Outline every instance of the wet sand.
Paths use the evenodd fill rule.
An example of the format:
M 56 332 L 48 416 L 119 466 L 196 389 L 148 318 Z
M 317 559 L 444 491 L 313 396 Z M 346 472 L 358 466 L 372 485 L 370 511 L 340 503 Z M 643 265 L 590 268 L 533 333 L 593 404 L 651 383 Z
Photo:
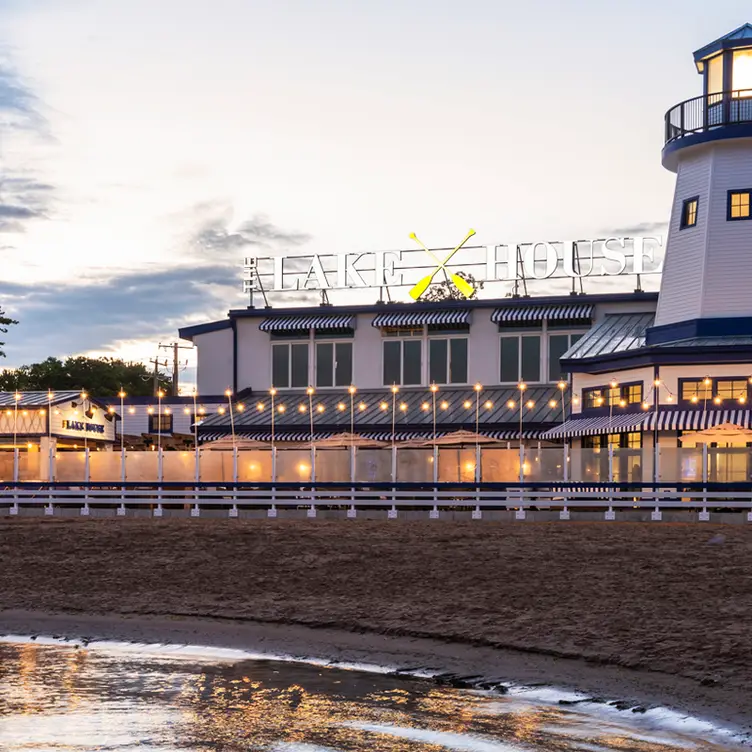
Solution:
M 752 527 L 696 524 L 426 522 L 79 519 L 0 519 L 0 631 L 7 633 L 215 645 L 322 659 L 444 671 L 502 681 L 557 684 L 616 699 L 665 705 L 752 728 Z

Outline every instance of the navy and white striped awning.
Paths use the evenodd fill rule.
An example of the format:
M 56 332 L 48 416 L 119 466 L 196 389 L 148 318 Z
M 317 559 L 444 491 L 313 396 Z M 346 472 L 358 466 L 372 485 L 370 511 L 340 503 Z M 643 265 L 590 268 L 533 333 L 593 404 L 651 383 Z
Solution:
M 644 413 L 632 413 L 610 416 L 606 415 L 578 418 L 573 418 L 556 427 L 545 432 L 541 438 L 547 439 L 570 438 L 594 435 L 618 433 L 625 433 L 635 430 L 641 430 L 647 418 Z
M 311 439 L 310 431 L 299 432 L 276 432 L 274 435 L 274 442 L 305 442 Z M 257 431 L 255 432 L 238 432 L 234 435 L 236 439 L 252 440 L 266 442 L 272 442 L 272 434 L 268 431 Z M 231 439 L 232 434 L 227 432 L 213 432 L 198 435 L 200 442 L 208 442 L 215 441 L 219 439 Z M 335 435 L 330 432 L 316 432 L 314 435 L 314 440 L 320 440 Z
M 427 310 L 425 311 L 395 312 L 378 314 L 372 321 L 372 326 L 377 328 L 386 327 L 403 327 L 427 325 L 465 325 L 470 323 L 470 310 Z
M 263 320 L 259 327 L 260 331 L 271 333 L 297 331 L 302 331 L 326 329 L 353 329 L 354 316 L 350 314 L 321 314 L 319 315 L 298 315 L 269 317 Z
M 710 410 L 704 411 L 699 409 L 685 410 L 659 410 L 657 416 L 653 411 L 646 417 L 645 430 L 655 430 L 657 425 L 657 429 L 670 431 L 679 430 L 683 431 L 702 430 L 724 424 L 731 424 L 745 428 L 752 428 L 752 411 L 745 409 Z
M 591 320 L 594 308 L 593 304 L 561 304 L 563 305 L 533 306 L 512 306 L 496 309 L 491 316 L 492 323 L 537 323 L 544 320 L 557 321 L 582 321 Z

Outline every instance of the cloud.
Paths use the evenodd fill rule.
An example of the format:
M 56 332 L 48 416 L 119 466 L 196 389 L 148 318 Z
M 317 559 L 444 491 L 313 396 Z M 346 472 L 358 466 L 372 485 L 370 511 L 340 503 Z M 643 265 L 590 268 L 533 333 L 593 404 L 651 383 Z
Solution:
M 273 253 L 287 251 L 290 246 L 298 247 L 308 242 L 312 236 L 301 232 L 283 230 L 271 222 L 264 215 L 257 215 L 232 227 L 232 208 L 226 204 L 216 202 L 196 205 L 190 211 L 190 216 L 200 218 L 198 226 L 192 229 L 188 243 L 189 247 L 203 255 L 208 252 L 215 257 L 231 257 L 237 264 L 240 260 L 240 250 L 248 247 L 263 248 Z
M 15 130 L 30 130 L 39 134 L 47 132 L 47 121 L 41 112 L 41 103 L 30 87 L 15 69 L 8 58 L 7 51 L 0 49 L 0 110 L 5 126 Z
M 260 216 L 245 221 L 233 232 L 228 231 L 226 215 L 211 218 L 203 217 L 191 235 L 193 242 L 202 242 L 204 248 L 216 252 L 199 256 L 186 266 L 165 267 L 155 264 L 139 270 L 113 274 L 81 283 L 65 283 L 41 286 L 0 280 L 0 298 L 7 312 L 21 322 L 6 335 L 7 364 L 15 366 L 53 356 L 99 351 L 116 351 L 120 342 L 144 341 L 144 357 L 150 357 L 152 342 L 176 339 L 178 327 L 188 324 L 224 318 L 229 309 L 247 306 L 247 297 L 242 294 L 242 256 L 236 249 L 255 242 L 274 250 L 283 250 L 285 244 L 304 243 L 309 236 L 296 232 L 287 232 Z M 41 215 L 41 210 L 33 208 L 53 188 L 42 183 L 17 179 L 17 194 L 27 194 L 28 203 L 15 202 L 0 205 L 0 230 L 4 221 L 21 221 Z M 318 295 L 309 292 L 296 294 L 295 301 L 298 305 L 318 302 Z M 281 304 L 283 295 L 273 300 Z
M 658 222 L 644 222 L 608 230 L 602 234 L 614 237 L 626 237 L 664 234 L 668 228 L 668 224 L 665 220 Z

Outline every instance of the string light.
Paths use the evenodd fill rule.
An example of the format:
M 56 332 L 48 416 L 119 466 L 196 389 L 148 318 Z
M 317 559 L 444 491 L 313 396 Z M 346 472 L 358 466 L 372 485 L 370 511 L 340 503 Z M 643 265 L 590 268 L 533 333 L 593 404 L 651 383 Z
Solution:
M 218 408 L 218 412 L 220 415 L 224 415 L 226 411 L 224 407 L 220 407 Z M 149 412 L 153 412 L 153 411 L 150 407 Z
M 423 411 L 427 411 L 430 409 L 430 405 L 428 403 L 424 402 L 423 404 L 422 402 L 421 408 Z
M 463 405 L 466 409 L 470 409 L 472 407 L 472 403 L 469 401 L 465 401 L 463 404 Z
M 532 409 L 533 408 L 535 403 L 534 402 L 533 400 L 529 400 L 526 404 L 526 407 L 527 405 L 528 409 Z
M 619 406 L 623 408 L 627 406 L 627 404 L 626 400 L 622 399 L 619 403 Z
M 721 397 L 717 396 L 714 399 L 714 403 L 718 405 L 719 405 L 723 402 L 722 401 Z
M 236 406 L 237 411 L 242 412 L 246 409 L 245 408 L 244 404 L 240 403 L 239 402 Z
M 476 383 L 474 386 L 474 390 L 479 393 L 482 389 L 482 385 L 480 383 Z
M 313 395 L 315 390 L 314 389 L 313 387 L 309 386 L 306 391 L 306 392 L 309 396 Z
M 361 402 L 359 405 L 359 410 L 361 411 L 365 411 L 367 407 L 365 403 Z
M 154 408 L 152 407 L 148 407 L 147 409 L 147 413 L 151 415 L 154 411 Z M 221 411 L 224 409 L 220 408 Z
M 441 409 L 443 410 L 447 410 L 449 406 L 449 403 L 445 401 L 442 401 L 440 405 Z
M 391 390 L 392 394 L 396 394 L 399 392 L 399 388 L 395 385 L 394 384 L 391 388 Z
M 283 413 L 287 410 L 286 409 L 285 405 L 281 404 L 283 405 L 279 405 L 277 409 L 279 413 Z
M 401 403 L 400 405 L 400 409 L 403 413 L 404 412 L 408 409 L 408 407 L 406 403 Z
M 305 413 L 306 411 L 306 407 L 304 404 L 300 404 L 298 408 L 299 412 L 301 413 Z
M 494 404 L 490 401 L 486 401 L 485 405 L 486 409 L 492 409 L 493 405 Z
M 514 409 L 516 405 L 515 401 L 513 400 L 509 400 L 507 403 L 507 407 L 511 409 Z
M 654 381 L 654 385 L 655 387 L 659 387 L 661 384 L 661 380 L 659 379 L 655 379 Z
M 388 407 L 387 403 L 383 402 L 379 404 L 379 406 L 382 411 L 384 411 L 388 409 Z
M 260 402 L 257 405 L 257 410 L 260 412 L 264 410 L 264 404 Z
M 434 393 L 438 392 L 439 388 L 434 382 L 430 387 L 430 391 Z M 752 376 L 750 379 L 751 383 L 752 381 Z
M 351 385 L 348 390 L 349 394 L 353 395 L 357 392 L 357 388 L 355 386 Z
M 343 411 L 347 408 L 346 407 L 344 403 L 340 403 L 336 406 L 339 411 Z
M 557 401 L 552 399 L 552 400 L 549 401 L 549 407 L 554 408 L 558 405 Z
M 321 405 L 321 404 L 317 406 L 317 410 L 319 413 L 323 413 L 325 409 L 324 405 Z

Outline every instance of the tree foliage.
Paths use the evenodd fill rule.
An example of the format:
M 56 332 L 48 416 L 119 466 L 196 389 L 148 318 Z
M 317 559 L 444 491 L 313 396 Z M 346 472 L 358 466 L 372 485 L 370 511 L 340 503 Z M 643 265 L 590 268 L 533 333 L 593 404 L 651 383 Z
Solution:
M 467 300 L 464 294 L 454 285 L 450 279 L 446 279 L 442 282 L 438 283 L 432 285 L 421 298 L 421 301 L 428 302 L 438 302 L 446 300 Z M 477 281 L 471 274 L 461 271 L 456 274 L 474 287 L 474 294 L 468 299 L 477 299 L 478 291 L 482 289 L 484 284 L 483 281 Z
M 13 325 L 18 323 L 18 322 L 6 316 L 2 308 L 0 308 L 0 333 L 7 333 L 8 330 L 8 326 Z M 4 342 L 0 342 L 0 356 L 5 357 L 5 352 L 1 349 L 5 344 Z
M 116 358 L 90 358 L 81 356 L 67 358 L 63 361 L 57 358 L 48 358 L 42 362 L 29 365 L 24 365 L 14 370 L 7 370 L 0 375 L 0 391 L 41 391 L 85 390 L 94 397 L 116 397 L 121 388 L 130 396 L 148 396 L 153 394 L 153 375 L 142 363 L 130 363 Z M 169 393 L 172 379 L 160 374 L 159 381 L 162 388 Z

